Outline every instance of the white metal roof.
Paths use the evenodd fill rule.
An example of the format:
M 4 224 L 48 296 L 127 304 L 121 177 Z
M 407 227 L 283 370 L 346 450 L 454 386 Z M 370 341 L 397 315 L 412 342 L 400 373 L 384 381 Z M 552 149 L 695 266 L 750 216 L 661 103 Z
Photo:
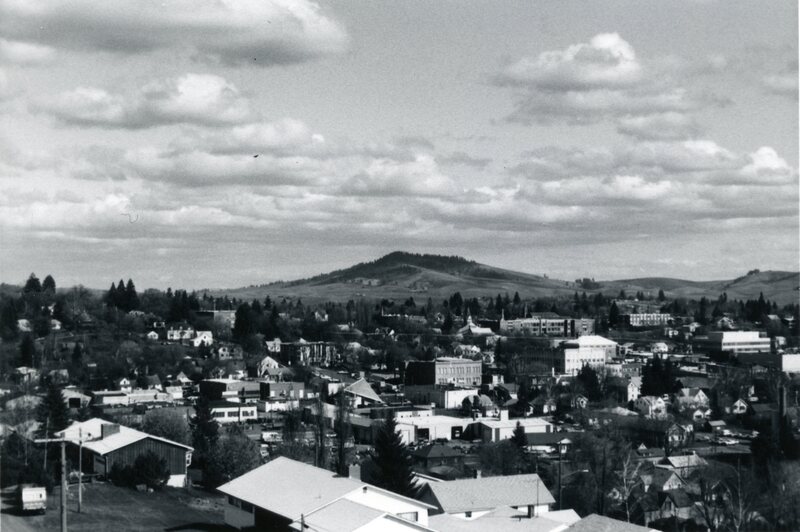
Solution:
M 192 452 L 192 447 L 170 440 L 139 431 L 123 425 L 119 425 L 119 431 L 102 439 L 102 426 L 113 424 L 105 420 L 98 418 L 93 418 L 84 422 L 75 422 L 67 428 L 55 434 L 76 443 L 83 439 L 84 448 L 101 455 L 109 453 L 148 438 L 184 448 Z

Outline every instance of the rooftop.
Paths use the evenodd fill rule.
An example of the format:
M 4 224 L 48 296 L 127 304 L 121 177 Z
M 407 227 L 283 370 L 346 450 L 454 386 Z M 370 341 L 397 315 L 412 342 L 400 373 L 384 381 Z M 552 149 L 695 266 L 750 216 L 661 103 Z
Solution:
M 479 478 L 430 483 L 429 488 L 443 511 L 447 513 L 457 513 L 466 511 L 487 510 L 505 506 L 525 506 L 530 505 L 553 504 L 555 500 L 537 474 L 517 475 Z
M 566 529 L 566 532 L 658 532 L 653 529 L 595 514 L 591 514 Z
M 192 451 L 192 447 L 170 440 L 139 431 L 123 425 L 119 425 L 119 431 L 102 438 L 102 425 L 115 425 L 98 417 L 82 422 L 75 422 L 64 430 L 56 433 L 56 435 L 77 443 L 81 438 L 84 442 L 83 447 L 100 455 L 104 455 L 145 439 L 153 439 Z

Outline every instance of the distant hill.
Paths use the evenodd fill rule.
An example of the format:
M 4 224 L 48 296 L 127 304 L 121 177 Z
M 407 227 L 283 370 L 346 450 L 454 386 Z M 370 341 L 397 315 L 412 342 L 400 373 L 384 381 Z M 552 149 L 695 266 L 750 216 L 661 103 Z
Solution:
M 301 280 L 211 292 L 245 299 L 271 297 L 299 297 L 310 302 L 322 300 L 344 301 L 361 297 L 371 298 L 404 299 L 411 296 L 421 300 L 430 297 L 439 300 L 459 291 L 465 297 L 478 297 L 507 292 L 512 295 L 517 291 L 523 298 L 571 296 L 575 291 L 583 292 L 584 288 L 572 281 L 551 279 L 546 276 L 517 272 L 483 264 L 457 256 L 418 254 L 397 251 L 370 262 L 359 263 L 351 267 Z M 730 299 L 756 299 L 762 291 L 766 298 L 784 304 L 798 301 L 800 285 L 800 273 L 780 271 L 755 271 L 733 280 L 697 281 L 658 277 L 597 282 L 600 287 L 585 291 L 590 294 L 598 292 L 614 296 L 621 290 L 631 293 L 641 291 L 655 295 L 662 288 L 669 297 L 699 298 L 704 296 L 714 298 L 726 291 Z

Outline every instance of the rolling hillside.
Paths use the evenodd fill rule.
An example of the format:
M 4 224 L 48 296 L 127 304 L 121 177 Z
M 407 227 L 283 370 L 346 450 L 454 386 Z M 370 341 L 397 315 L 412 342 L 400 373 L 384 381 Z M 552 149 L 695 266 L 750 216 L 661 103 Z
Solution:
M 401 252 L 393 252 L 374 261 L 361 263 L 348 268 L 301 280 L 211 292 L 245 299 L 271 297 L 298 297 L 309 301 L 330 300 L 339 301 L 363 297 L 370 298 L 404 299 L 408 297 L 441 299 L 458 291 L 465 297 L 478 297 L 503 293 L 519 292 L 522 297 L 569 296 L 584 289 L 572 282 L 498 268 L 455 256 L 424 255 Z M 781 271 L 756 272 L 731 280 L 707 281 L 693 281 L 669 278 L 648 278 L 602 281 L 598 289 L 585 291 L 592 293 L 599 291 L 609 295 L 616 294 L 621 290 L 634 293 L 640 291 L 657 293 L 662 288 L 669 297 L 699 298 L 703 296 L 715 298 L 724 291 L 733 299 L 755 299 L 762 291 L 766 298 L 785 304 L 798 301 L 800 274 Z

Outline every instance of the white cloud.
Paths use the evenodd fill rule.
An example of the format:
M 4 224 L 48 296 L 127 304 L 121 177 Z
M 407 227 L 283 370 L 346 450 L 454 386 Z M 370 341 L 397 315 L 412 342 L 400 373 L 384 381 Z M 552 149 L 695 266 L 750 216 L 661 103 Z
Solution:
M 140 53 L 160 49 L 185 50 L 201 58 L 236 64 L 272 65 L 294 63 L 343 50 L 347 44 L 347 35 L 341 25 L 324 14 L 319 5 L 307 0 L 174 0 L 167 3 L 156 0 L 130 2 L 123 0 L 83 0 L 65 3 L 57 0 L 41 0 L 33 3 L 22 0 L 7 0 L 0 5 L 0 31 L 15 38 L 57 47 L 90 51 L 100 50 L 121 53 Z
M 704 95 L 692 94 L 685 88 L 676 83 L 673 77 L 664 74 L 666 70 L 675 69 L 667 63 L 655 61 L 650 65 L 642 63 L 631 45 L 616 33 L 597 34 L 590 42 L 572 45 L 563 50 L 546 51 L 533 58 L 523 58 L 506 68 L 495 80 L 499 85 L 511 87 L 514 92 L 514 109 L 507 120 L 526 124 L 565 121 L 570 124 L 589 124 L 610 118 L 620 118 L 628 121 L 622 131 L 643 135 L 648 128 L 631 121 L 641 117 L 666 116 L 674 123 L 677 115 L 692 111 L 704 104 L 721 104 L 720 100 Z
M 28 42 L 16 41 L 0 38 L 0 61 L 20 65 L 35 65 L 44 64 L 52 61 L 55 56 L 55 50 L 51 47 Z
M 41 98 L 37 107 L 50 113 L 64 123 L 78 125 L 135 129 L 181 123 L 190 123 L 213 126 L 241 123 L 253 117 L 249 102 L 232 83 L 217 75 L 188 73 L 180 77 L 149 82 L 134 93 L 126 95 L 110 93 L 102 89 L 90 87 L 80 87 L 68 92 L 61 93 L 50 99 Z
M 382 158 L 373 160 L 360 172 L 355 175 L 342 185 L 340 192 L 345 195 L 398 196 L 442 196 L 453 195 L 459 192 L 459 188 L 451 178 L 441 173 L 436 162 L 432 156 L 419 154 L 413 161 L 400 161 Z
M 510 84 L 533 86 L 542 90 L 586 90 L 596 88 L 608 88 L 629 86 L 637 83 L 641 80 L 642 69 L 636 57 L 633 47 L 616 33 L 597 34 L 587 43 L 572 45 L 564 50 L 546 51 L 534 58 L 523 58 L 506 68 L 501 76 L 501 81 Z
M 694 119 L 682 113 L 676 112 L 665 112 L 656 114 L 636 116 L 625 116 L 617 119 L 617 130 L 621 133 L 636 138 L 648 140 L 675 140 L 695 137 L 700 131 L 699 126 Z

